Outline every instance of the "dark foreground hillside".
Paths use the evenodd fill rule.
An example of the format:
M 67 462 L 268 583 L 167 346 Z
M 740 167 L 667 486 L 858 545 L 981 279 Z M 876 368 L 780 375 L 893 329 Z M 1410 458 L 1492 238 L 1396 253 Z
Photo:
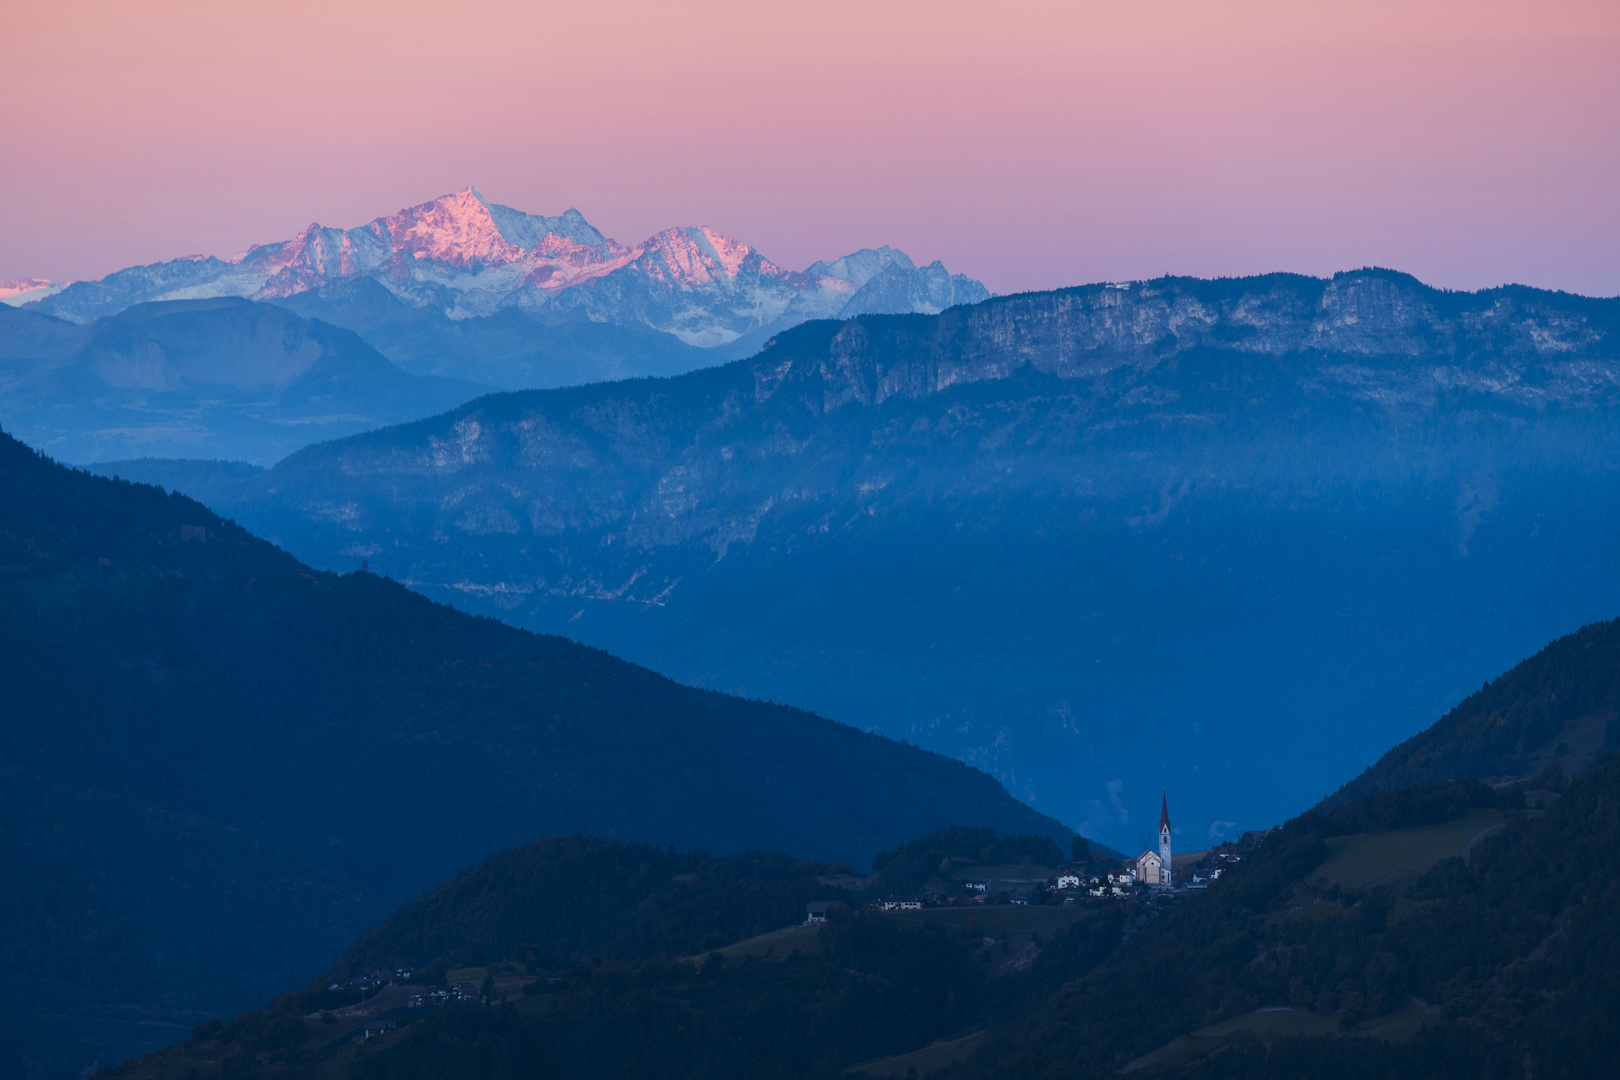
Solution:
M 800 921 L 810 900 L 839 899 L 858 907 L 864 897 L 915 893 L 943 860 L 992 864 L 1015 863 L 1029 855 L 1053 866 L 1063 855 L 1049 836 L 998 837 L 995 830 L 951 827 L 877 855 L 873 875 L 863 880 L 822 862 L 757 850 L 725 858 L 579 836 L 553 838 L 496 855 L 401 908 L 354 944 L 329 973 L 339 979 L 402 967 L 422 969 L 436 961 L 466 964 L 477 954 L 500 961 L 536 949 L 555 967 L 696 955 Z
M 911 1049 L 1013 1005 L 1009 990 L 1051 981 L 1054 957 L 1091 964 L 1117 942 L 1124 910 L 1031 908 L 1045 927 L 1069 927 L 1027 973 L 1033 950 L 1028 933 L 962 932 L 988 909 L 965 910 L 959 926 L 920 924 L 858 912 L 864 902 L 912 881 L 920 861 L 990 863 L 1062 858 L 1049 836 L 998 837 L 994 831 L 953 827 L 879 855 L 880 869 L 864 880 L 823 863 L 758 850 L 726 858 L 579 837 L 559 838 L 499 854 L 396 912 L 311 985 L 229 1022 L 202 1024 L 185 1043 L 119 1069 L 117 1075 L 178 1080 L 213 1075 L 273 1078 L 362 1075 L 493 1075 L 832 1076 L 845 1063 Z M 481 984 L 480 1003 L 409 1006 L 409 997 L 456 985 Z M 404 1025 L 381 1058 L 379 1044 L 361 1039 L 361 1015 L 389 1017 Z M 822 928 L 800 925 L 812 900 L 844 901 Z M 413 968 L 381 992 L 355 988 L 354 976 Z
M 1154 901 L 1085 899 L 1073 907 L 937 907 L 914 915 L 834 910 L 826 923 L 695 956 L 704 934 L 745 936 L 796 918 L 800 898 L 862 898 L 820 867 L 772 855 L 708 860 L 581 840 L 503 856 L 396 916 L 391 930 L 358 946 L 351 959 L 383 960 L 382 939 L 425 956 L 440 942 L 448 952 L 362 1003 L 316 985 L 224 1024 L 202 1024 L 187 1042 L 114 1071 L 119 1080 L 208 1080 L 632 1078 L 934 1076 L 942 1080 L 1095 1080 L 1130 1073 L 1203 1079 L 1569 1078 L 1609 1075 L 1620 1011 L 1620 762 L 1612 758 L 1542 811 L 1523 809 L 1521 788 L 1493 789 L 1476 781 L 1403 789 L 1304 814 L 1277 830 L 1224 849 L 1234 859 L 1212 887 Z M 624 883 L 620 944 L 562 950 L 547 903 L 512 903 L 536 876 L 591 908 L 613 879 Z M 1437 835 L 1453 844 L 1424 870 L 1380 871 L 1380 859 L 1403 863 Z M 519 916 L 509 929 L 534 940 L 468 949 L 471 934 L 497 937 L 491 909 Z M 412 1008 L 408 996 L 460 981 L 475 1000 Z M 365 1017 L 397 1026 L 363 1039 Z M 1008 931 L 1051 914 L 1045 933 Z
M 11 976 L 0 985 L 0 1071 L 21 1076 L 59 1075 L 165 1041 L 205 1012 L 237 1010 L 319 970 L 387 910 L 493 851 L 571 831 L 726 852 L 765 846 L 863 865 L 877 850 L 954 821 L 1068 838 L 1068 830 L 1010 798 L 992 778 L 951 760 L 791 709 L 687 688 L 599 651 L 440 607 L 377 575 L 318 573 L 187 498 L 67 470 L 0 435 L 0 821 L 0 855 L 9 871 L 0 896 L 0 957 Z

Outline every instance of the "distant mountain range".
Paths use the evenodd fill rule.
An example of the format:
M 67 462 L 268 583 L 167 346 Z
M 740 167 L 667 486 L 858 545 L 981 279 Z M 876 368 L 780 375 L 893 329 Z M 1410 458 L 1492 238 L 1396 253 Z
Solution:
M 955 760 L 786 707 L 689 688 L 575 642 L 537 635 L 437 605 L 374 573 L 319 573 L 189 499 L 64 468 L 0 434 L 0 859 L 9 871 L 0 898 L 0 962 L 35 975 L 0 985 L 0 1073 L 44 1076 L 164 1041 L 204 1010 L 245 1008 L 278 986 L 306 981 L 384 912 L 491 853 L 550 835 L 577 832 L 723 852 L 785 848 L 862 867 L 879 849 L 956 822 L 1069 840 L 1069 830 L 1014 799 L 992 778 Z
M 139 455 L 240 459 L 268 464 L 307 444 L 443 411 L 490 388 L 441 375 L 409 376 L 352 332 L 275 307 L 235 298 L 145 303 L 81 326 L 28 310 L 0 306 L 0 424 L 35 445 L 64 460 L 83 462 Z
M 257 246 L 231 259 L 197 256 L 122 270 L 101 279 L 62 285 L 36 280 L 1 283 L 0 301 L 83 324 L 144 302 L 235 296 L 289 306 L 310 316 L 358 331 L 408 372 L 470 379 L 509 388 L 543 387 L 628 374 L 664 374 L 751 353 L 771 334 L 806 320 L 880 312 L 935 312 L 988 297 L 984 285 L 935 263 L 921 268 L 893 248 L 866 249 L 795 272 L 777 266 L 752 247 L 704 227 L 672 228 L 629 247 L 605 237 L 573 209 L 555 217 L 533 215 L 488 201 L 469 188 L 347 230 L 312 225 L 294 239 Z M 577 361 L 582 352 L 596 359 L 583 367 L 541 363 L 552 352 L 546 327 L 565 325 L 563 352 Z M 652 336 L 593 335 L 589 328 L 606 326 L 656 331 Z M 513 326 L 526 330 L 527 340 L 512 342 Z
M 976 763 L 1040 808 L 1126 850 L 1168 786 L 1188 844 L 1276 821 L 1312 803 L 1540 643 L 1620 611 L 1620 479 L 1620 303 L 1514 287 L 1469 294 L 1435 291 L 1404 275 L 1375 269 L 1320 279 L 1286 275 L 1219 281 L 1172 279 L 1004 297 L 942 313 L 814 322 L 779 334 L 756 358 L 678 377 L 480 398 L 440 417 L 308 448 L 260 474 L 148 462 L 101 467 L 207 494 L 212 505 L 320 567 L 353 568 L 362 558 L 427 595 L 537 630 L 568 635 L 698 684 L 797 704 Z

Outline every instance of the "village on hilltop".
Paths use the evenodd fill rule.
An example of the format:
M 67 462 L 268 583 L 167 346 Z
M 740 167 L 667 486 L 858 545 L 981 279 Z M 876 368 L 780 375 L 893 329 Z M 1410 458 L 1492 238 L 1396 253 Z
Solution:
M 973 866 L 945 867 L 915 895 L 891 895 L 869 901 L 863 907 L 880 912 L 907 912 L 936 907 L 1061 905 L 1071 907 L 1089 899 L 1168 899 L 1179 893 L 1203 889 L 1244 858 L 1243 851 L 1254 842 L 1255 834 L 1208 849 L 1183 853 L 1173 853 L 1167 794 L 1162 798 L 1157 848 L 1147 847 L 1136 858 L 1117 861 L 1091 849 L 1082 838 L 1076 837 L 1072 862 L 1054 868 L 1027 863 L 995 867 Z M 825 923 L 829 911 L 848 907 L 842 900 L 826 900 L 809 903 L 805 924 Z

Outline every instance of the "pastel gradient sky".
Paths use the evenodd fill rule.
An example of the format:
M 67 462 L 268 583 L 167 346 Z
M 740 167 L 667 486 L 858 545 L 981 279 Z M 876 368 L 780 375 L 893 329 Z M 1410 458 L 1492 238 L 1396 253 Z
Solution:
M 1371 263 L 1400 268 L 1438 285 L 1472 288 L 1513 281 L 1603 295 L 1620 294 L 1620 3 L 1615 0 L 1340 0 L 1124 0 L 1120 3 L 790 0 L 394 3 L 93 0 L 0 0 L 0 277 L 76 278 L 192 253 L 226 254 L 293 235 L 311 221 L 346 227 L 473 183 L 490 199 L 545 214 L 576 206 L 601 230 L 629 243 L 674 224 L 709 224 L 791 267 L 884 242 L 981 278 L 996 292 L 1181 273 L 1224 276 L 1282 269 L 1321 274 Z

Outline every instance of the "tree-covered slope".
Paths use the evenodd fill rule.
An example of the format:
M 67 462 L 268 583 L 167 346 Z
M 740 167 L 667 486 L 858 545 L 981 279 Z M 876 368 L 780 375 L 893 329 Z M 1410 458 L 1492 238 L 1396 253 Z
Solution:
M 618 926 L 667 934 L 573 953 L 565 970 L 528 944 L 449 957 L 480 966 L 448 974 L 440 963 L 410 977 L 420 990 L 443 979 L 489 977 L 490 1002 L 407 1008 L 408 988 L 393 988 L 342 1016 L 323 1017 L 318 989 L 284 996 L 223 1026 L 202 1026 L 188 1042 L 114 1071 L 121 1080 L 259 1080 L 591 1077 L 684 1080 L 733 1075 L 832 1079 L 865 1062 L 868 1076 L 906 1076 L 908 1059 L 937 1080 L 1101 1080 L 1136 1062 L 1143 1075 L 1209 1080 L 1558 1078 L 1606 1075 L 1619 1025 L 1620 759 L 1610 759 L 1542 812 L 1524 809 L 1519 788 L 1495 790 L 1476 781 L 1400 789 L 1309 813 L 1224 851 L 1235 858 L 1209 889 L 1158 898 L 1082 902 L 1064 929 L 1031 937 L 1000 928 L 1023 909 L 963 908 L 887 916 L 868 910 L 834 912 L 825 928 L 798 932 L 791 950 L 677 961 L 704 930 L 750 933 L 724 899 L 781 899 L 821 869 L 773 856 L 710 861 L 584 841 L 493 860 L 391 920 L 470 934 L 489 931 L 491 906 L 524 914 L 527 933 L 548 934 L 555 901 L 527 883 L 533 870 L 590 900 L 622 881 Z M 1439 829 L 1457 839 L 1427 870 L 1341 881 L 1344 850 L 1399 850 Z M 941 1039 L 968 1039 L 963 1055 L 873 1060 L 919 1050 Z M 401 1028 L 374 1042 L 351 1038 L 364 1017 L 391 1017 Z M 386 957 L 363 943 L 350 956 L 368 961 Z M 515 981 L 541 976 L 522 994 Z
M 1430 727 L 1393 748 L 1328 801 L 1333 804 L 1377 791 L 1466 777 L 1524 781 L 1532 784 L 1561 786 L 1559 777 L 1583 773 L 1604 755 L 1620 747 L 1620 620 L 1589 625 L 1552 643 L 1469 696 Z
M 498 962 L 526 952 L 544 956 L 549 967 L 691 956 L 800 922 L 810 901 L 840 899 L 855 907 L 874 897 L 914 893 L 940 869 L 941 859 L 996 865 L 1032 857 L 1052 867 L 1064 858 L 1050 835 L 999 837 L 996 830 L 952 826 L 877 854 L 869 877 L 851 877 L 850 868 L 758 849 L 727 857 L 581 836 L 555 837 L 498 853 L 404 906 L 361 937 L 337 962 L 330 975 L 341 978 L 403 967 L 420 968 L 436 960 L 463 965 L 476 955 Z
M 1209 1038 L 1170 1070 L 1174 1075 L 1205 1080 L 1245 1077 L 1428 1077 L 1573 1078 L 1601 1074 L 1611 1067 L 1613 1042 L 1620 1027 L 1620 760 L 1612 756 L 1543 812 L 1520 810 L 1518 788 L 1495 792 L 1476 781 L 1386 792 L 1303 815 L 1265 837 L 1248 858 L 1201 897 L 1148 924 L 1114 957 L 1003 1028 L 974 1065 L 952 1076 L 1105 1076 L 1187 1032 L 1267 1008 L 1333 1020 L 1328 1036 Z M 1352 889 L 1329 879 L 1322 870 L 1337 841 L 1445 820 L 1494 801 L 1508 810 L 1506 823 L 1420 875 L 1382 876 Z M 1356 1036 L 1401 1011 L 1412 1016 L 1403 1043 Z
M 838 870 L 827 863 L 757 850 L 728 857 L 570 835 L 500 852 L 402 907 L 354 943 L 335 964 L 330 976 L 344 979 L 382 969 L 423 968 L 439 959 L 457 966 L 535 956 L 544 967 L 557 968 L 592 962 L 642 960 L 695 955 L 804 920 L 808 901 L 852 897 L 848 890 L 818 880 Z
M 322 574 L 187 498 L 65 469 L 0 435 L 0 759 L 11 805 L 1 837 L 12 873 L 1 904 L 7 955 L 50 967 L 6 984 L 9 1017 L 55 1017 L 52 1037 L 31 1020 L 8 1026 L 6 1060 L 79 1067 L 130 1039 L 99 1034 L 112 1021 L 160 1020 L 243 1006 L 297 971 L 315 972 L 381 912 L 495 850 L 574 831 L 723 851 L 783 847 L 859 864 L 899 840 L 957 821 L 1067 837 L 1067 830 L 1012 799 L 993 779 L 958 762 L 788 708 L 687 688 L 599 651 L 444 608 L 374 574 Z M 41 927 L 58 946 L 38 952 Z
M 407 989 L 393 988 L 339 1021 L 322 1018 L 320 983 L 116 1072 L 128 1080 L 373 1078 L 591 1076 L 683 1080 L 722 1074 L 831 1079 L 880 1054 L 906 1054 L 947 1038 L 967 1048 L 874 1062 L 869 1074 L 903 1076 L 910 1063 L 937 1080 L 1101 1080 L 1127 1070 L 1188 1080 L 1576 1078 L 1605 1074 L 1620 1023 L 1620 757 L 1609 756 L 1527 808 L 1523 786 L 1468 779 L 1375 792 L 1311 811 L 1215 852 L 1222 874 L 1201 891 L 1080 902 L 1064 928 L 1025 940 L 1008 926 L 1036 908 L 949 907 L 925 913 L 837 913 L 823 931 L 796 931 L 790 948 L 692 964 L 671 960 L 797 917 L 804 896 L 857 898 L 823 865 L 752 853 L 726 860 L 574 838 L 503 853 L 399 911 L 358 943 L 332 973 L 339 978 L 369 966 L 434 957 L 415 982 L 467 978 L 466 963 L 509 979 L 505 1003 L 405 1008 Z M 878 891 L 911 883 L 958 855 L 1042 854 L 1047 841 L 947 829 L 877 856 Z M 1552 663 L 1567 686 L 1602 677 L 1603 650 L 1579 648 Z M 359 1045 L 346 1038 L 365 1018 L 387 1015 L 403 1030 Z M 543 976 L 521 995 L 511 977 Z

